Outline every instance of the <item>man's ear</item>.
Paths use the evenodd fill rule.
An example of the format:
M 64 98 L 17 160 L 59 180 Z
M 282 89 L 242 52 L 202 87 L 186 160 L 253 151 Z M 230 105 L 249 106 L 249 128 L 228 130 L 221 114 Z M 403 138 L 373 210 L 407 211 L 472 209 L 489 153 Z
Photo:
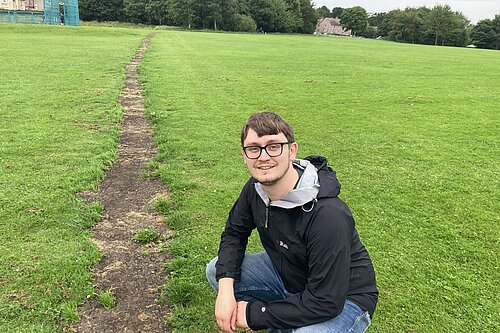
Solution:
M 290 144 L 290 149 L 289 147 L 290 155 L 290 160 L 294 161 L 293 160 L 295 159 L 298 152 L 298 144 L 295 142 L 294 142 Z
M 244 164 L 246 164 L 246 156 L 244 152 L 244 149 L 241 149 L 241 152 Z

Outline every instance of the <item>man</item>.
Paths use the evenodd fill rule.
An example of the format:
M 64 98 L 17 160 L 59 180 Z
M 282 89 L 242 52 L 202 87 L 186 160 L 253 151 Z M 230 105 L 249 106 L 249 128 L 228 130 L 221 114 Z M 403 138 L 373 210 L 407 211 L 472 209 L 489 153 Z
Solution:
M 215 314 L 219 327 L 226 332 L 232 333 L 238 327 L 249 327 L 254 330 L 268 328 L 270 332 L 318 333 L 325 332 L 364 332 L 370 323 L 378 298 L 374 270 L 369 256 L 356 231 L 353 218 L 346 204 L 339 197 L 340 185 L 333 170 L 328 166 L 325 158 L 317 156 L 296 160 L 298 148 L 292 129 L 286 121 L 274 113 L 264 112 L 249 117 L 242 130 L 241 137 L 243 159 L 252 177 L 246 184 L 231 210 L 221 239 L 218 256 L 207 265 L 207 278 L 218 294 L 215 306 Z M 265 252 L 245 254 L 248 237 L 256 227 Z

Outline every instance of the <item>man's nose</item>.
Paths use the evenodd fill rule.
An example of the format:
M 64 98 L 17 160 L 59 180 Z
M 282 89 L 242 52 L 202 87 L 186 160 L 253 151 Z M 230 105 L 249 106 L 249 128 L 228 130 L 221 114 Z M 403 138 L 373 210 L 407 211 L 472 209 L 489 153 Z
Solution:
M 269 154 L 268 154 L 266 149 L 262 149 L 261 152 L 260 157 L 259 155 L 259 160 L 266 160 L 270 159 L 270 158 Z

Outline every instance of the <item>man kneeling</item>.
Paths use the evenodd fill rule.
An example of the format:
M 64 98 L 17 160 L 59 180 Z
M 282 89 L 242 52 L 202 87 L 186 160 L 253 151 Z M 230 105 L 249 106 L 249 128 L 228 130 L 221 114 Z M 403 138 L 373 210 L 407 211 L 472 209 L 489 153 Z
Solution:
M 367 329 L 376 306 L 378 295 L 372 262 L 357 233 L 352 215 L 346 204 L 339 198 L 340 186 L 335 173 L 328 165 L 324 157 L 314 156 L 296 160 L 298 148 L 292 129 L 286 121 L 274 113 L 264 112 L 249 117 L 242 130 L 241 137 L 243 159 L 252 177 L 247 182 L 230 212 L 221 239 L 218 256 L 209 263 L 206 271 L 209 282 L 218 293 L 215 308 L 215 314 L 218 325 L 222 330 L 232 333 L 237 327 L 248 327 L 254 330 L 268 328 L 268 332 L 326 333 L 363 332 Z M 245 254 L 248 237 L 256 227 L 265 252 Z

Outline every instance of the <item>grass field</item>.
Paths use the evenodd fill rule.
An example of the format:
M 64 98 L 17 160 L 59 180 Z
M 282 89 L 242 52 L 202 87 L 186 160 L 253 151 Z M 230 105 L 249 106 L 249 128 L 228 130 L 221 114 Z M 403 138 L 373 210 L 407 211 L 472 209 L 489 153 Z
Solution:
M 498 269 L 500 178 L 500 95 L 500 53 L 492 51 L 396 44 L 382 41 L 283 35 L 256 35 L 169 31 L 160 31 L 153 38 L 139 70 L 145 88 L 147 110 L 155 125 L 155 139 L 161 151 L 150 169 L 160 175 L 173 191 L 172 201 L 158 204 L 176 233 L 168 248 L 174 258 L 168 265 L 170 276 L 162 294 L 176 310 L 170 321 L 176 332 L 217 332 L 212 314 L 215 296 L 204 279 L 205 264 L 217 253 L 219 237 L 229 210 L 248 176 L 240 156 L 239 128 L 250 114 L 265 110 L 281 113 L 294 126 L 301 156 L 321 154 L 329 158 L 343 186 L 342 197 L 350 206 L 357 221 L 357 228 L 374 261 L 381 295 L 379 305 L 369 332 L 495 332 L 499 330 Z M 79 318 L 75 307 L 94 293 L 88 268 L 99 259 L 99 254 L 89 240 L 89 227 L 98 217 L 102 207 L 85 205 L 73 193 L 95 187 L 105 168 L 115 157 L 117 122 L 122 118 L 118 100 L 124 77 L 124 65 L 130 60 L 148 29 L 83 27 L 75 28 L 1 24 L 0 29 L 0 247 L 0 332 L 60 332 Z M 259 250 L 258 238 L 252 238 L 250 250 Z
M 79 319 L 75 308 L 94 292 L 88 268 L 99 259 L 99 254 L 90 241 L 89 227 L 99 216 L 101 209 L 99 205 L 88 206 L 74 196 L 76 192 L 95 188 L 104 171 L 115 158 L 116 141 L 118 134 L 117 125 L 121 118 L 121 110 L 118 100 L 125 76 L 125 66 L 135 53 L 147 31 L 126 29 L 79 28 L 0 24 L 0 262 L 0 332 L 54 332 L 67 330 L 68 324 Z
M 204 278 L 205 264 L 217 254 L 219 238 L 228 212 L 248 176 L 240 156 L 239 131 L 249 114 L 265 110 L 278 112 L 295 127 L 300 156 L 324 154 L 336 170 L 343 187 L 341 196 L 350 206 L 357 221 L 357 228 L 374 261 L 381 295 L 370 332 L 494 332 L 499 330 L 499 261 L 498 256 L 500 183 L 500 96 L 500 53 L 490 51 L 397 44 L 382 41 L 306 36 L 162 32 L 153 39 L 140 71 L 146 90 L 147 108 L 156 126 L 156 139 L 161 152 L 154 166 L 173 191 L 174 199 L 164 210 L 169 215 L 168 224 L 178 231 L 169 249 L 175 258 L 168 266 L 172 275 L 163 292 L 176 305 L 172 323 L 178 332 L 216 332 L 212 309 L 215 298 Z M 255 237 L 250 246 L 253 251 L 260 248 Z

